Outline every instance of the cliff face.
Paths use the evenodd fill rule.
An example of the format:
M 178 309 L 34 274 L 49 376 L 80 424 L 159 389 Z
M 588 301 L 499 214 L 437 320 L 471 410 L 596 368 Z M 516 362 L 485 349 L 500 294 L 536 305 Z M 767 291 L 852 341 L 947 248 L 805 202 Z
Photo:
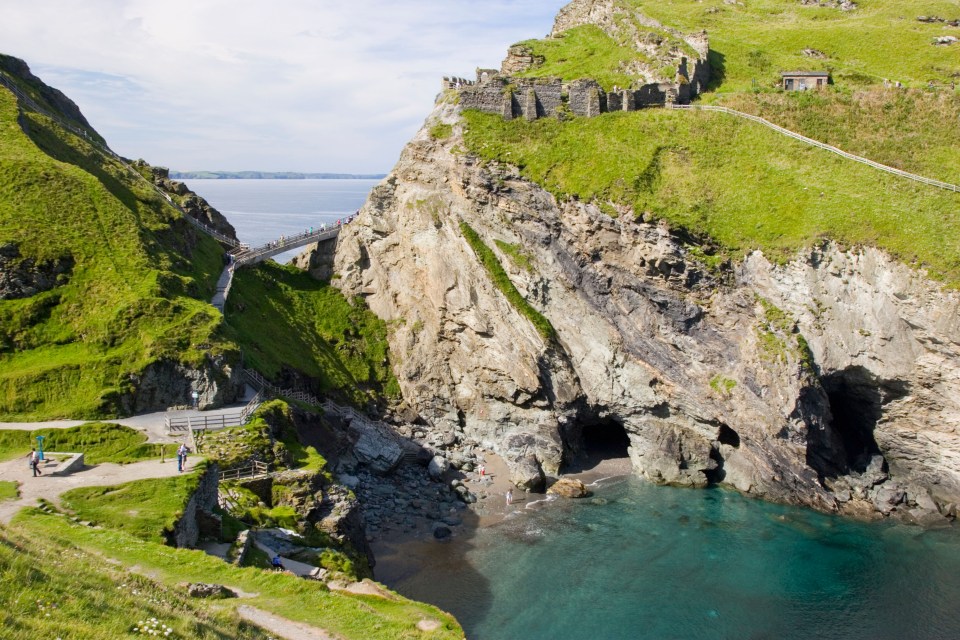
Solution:
M 960 440 L 957 435 L 957 297 L 875 251 L 850 252 L 826 245 L 779 267 L 755 254 L 736 270 L 712 275 L 664 228 L 602 214 L 596 207 L 575 201 L 562 203 L 505 167 L 482 166 L 463 152 L 458 106 L 441 103 L 403 153 L 392 174 L 372 193 L 357 222 L 341 232 L 335 260 L 344 293 L 365 297 L 372 310 L 392 324 L 391 345 L 404 398 L 434 430 L 462 439 L 474 438 L 505 456 L 519 485 L 537 489 L 596 432 L 623 426 L 635 472 L 655 482 L 692 486 L 723 483 L 755 496 L 859 515 L 892 514 L 917 521 L 952 517 L 960 494 Z M 516 287 L 554 326 L 558 338 L 546 341 L 495 286 L 461 234 L 461 221 L 473 228 L 498 258 Z M 439 122 L 453 126 L 453 135 L 441 141 L 430 136 Z

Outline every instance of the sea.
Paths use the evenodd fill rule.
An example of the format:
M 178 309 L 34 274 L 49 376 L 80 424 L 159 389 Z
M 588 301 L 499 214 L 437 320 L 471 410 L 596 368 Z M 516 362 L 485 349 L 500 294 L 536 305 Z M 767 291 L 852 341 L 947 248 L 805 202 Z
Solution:
M 956 526 L 930 530 L 888 522 L 865 523 L 795 507 L 772 504 L 723 489 L 696 490 L 654 486 L 627 475 L 604 479 L 592 486 L 594 497 L 581 500 L 541 500 L 520 496 L 505 519 L 490 527 L 476 527 L 469 514 L 447 542 L 425 539 L 406 543 L 399 562 L 375 570 L 377 576 L 403 595 L 434 604 L 456 615 L 471 640 L 693 639 L 794 640 L 960 640 L 960 532 Z M 188 185 L 223 213 L 235 227 L 242 241 L 255 245 L 351 214 L 361 206 L 377 180 L 190 180 Z
M 516 502 L 510 516 L 493 526 L 471 530 L 467 521 L 448 541 L 423 540 L 405 545 L 400 554 L 416 561 L 416 568 L 393 573 L 385 583 L 405 596 L 432 603 L 454 614 L 472 640 L 631 640 L 635 639 L 718 640 L 915 640 L 960 638 L 960 536 L 955 526 L 936 531 L 885 522 L 867 523 L 752 499 L 724 489 L 685 489 L 656 486 L 627 475 L 593 485 L 594 496 L 588 499 Z
M 380 180 L 354 179 L 201 179 L 184 181 L 189 188 L 205 199 L 223 214 L 234 227 L 239 240 L 252 246 L 259 246 L 283 236 L 291 236 L 325 223 L 330 224 L 357 211 L 364 203 L 370 191 Z M 276 256 L 274 260 L 282 263 L 291 260 L 302 248 Z

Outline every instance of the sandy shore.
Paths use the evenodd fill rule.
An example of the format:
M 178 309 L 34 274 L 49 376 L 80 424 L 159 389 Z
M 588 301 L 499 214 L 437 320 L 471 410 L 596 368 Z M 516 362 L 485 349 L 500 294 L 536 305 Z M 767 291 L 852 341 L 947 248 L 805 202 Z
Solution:
M 405 532 L 397 531 L 378 537 L 370 543 L 376 559 L 375 578 L 390 587 L 415 579 L 420 567 L 427 565 L 449 565 L 452 569 L 463 565 L 465 553 L 471 548 L 470 542 L 477 530 L 495 526 L 508 517 L 521 517 L 530 508 L 548 508 L 554 498 L 545 494 L 527 493 L 516 488 L 510 481 L 507 464 L 493 452 L 483 452 L 482 456 L 485 472 L 482 478 L 478 470 L 467 473 L 457 472 L 448 479 L 459 478 L 478 499 L 462 512 L 462 524 L 451 528 L 452 536 L 444 540 L 436 540 L 429 529 L 420 528 Z M 631 465 L 628 458 L 590 460 L 561 476 L 579 479 L 589 486 L 599 480 L 631 474 Z M 512 491 L 512 504 L 507 504 L 506 493 Z

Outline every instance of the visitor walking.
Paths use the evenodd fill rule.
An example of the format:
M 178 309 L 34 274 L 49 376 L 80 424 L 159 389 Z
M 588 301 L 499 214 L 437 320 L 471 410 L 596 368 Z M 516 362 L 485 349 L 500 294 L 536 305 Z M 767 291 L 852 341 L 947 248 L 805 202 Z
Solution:
M 506 503 L 508 506 L 512 504 L 513 499 L 513 495 L 512 490 L 508 489 L 505 496 L 506 500 Z
M 479 475 L 481 479 L 484 479 L 486 471 L 485 467 L 482 463 L 479 467 Z
M 37 477 L 37 476 L 42 474 L 39 469 L 39 460 L 40 462 L 39 454 L 34 447 L 29 455 L 29 463 L 33 473 L 33 477 Z
M 177 460 L 178 472 L 181 472 L 185 469 L 188 449 L 185 444 L 181 443 L 181 444 L 177 451 Z
M 272 567 L 277 571 L 282 571 L 285 569 L 282 563 L 281 557 L 277 553 L 272 559 Z

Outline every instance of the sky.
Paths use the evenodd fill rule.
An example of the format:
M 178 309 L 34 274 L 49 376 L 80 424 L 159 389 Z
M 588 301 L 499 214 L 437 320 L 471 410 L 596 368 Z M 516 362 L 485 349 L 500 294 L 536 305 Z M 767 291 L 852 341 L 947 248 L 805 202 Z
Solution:
M 321 0 L 0 0 L 0 52 L 24 59 L 35 74 L 70 97 L 116 153 L 176 170 L 241 170 L 364 173 L 385 173 L 393 167 L 404 144 L 415 134 L 432 108 L 443 76 L 474 77 L 476 67 L 498 68 L 511 43 L 546 36 L 564 0 L 351 0 L 337 3 Z

